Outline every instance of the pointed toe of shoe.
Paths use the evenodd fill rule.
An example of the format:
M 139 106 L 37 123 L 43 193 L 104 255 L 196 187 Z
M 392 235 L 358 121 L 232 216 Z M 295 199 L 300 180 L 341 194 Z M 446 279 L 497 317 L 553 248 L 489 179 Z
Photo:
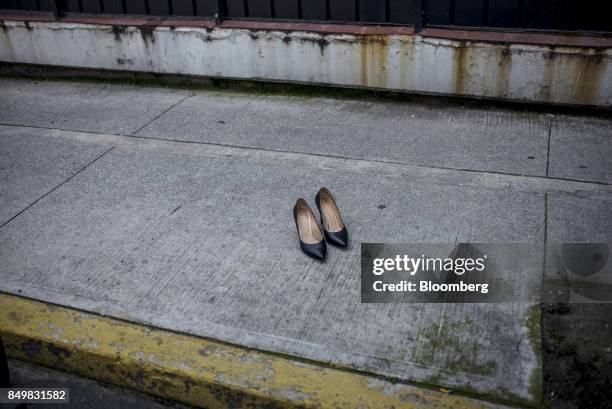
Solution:
M 345 227 L 343 229 L 337 232 L 331 232 L 325 231 L 325 235 L 327 242 L 336 246 L 341 247 L 346 247 L 348 244 L 348 233 Z
M 324 260 L 326 256 L 327 249 L 326 247 L 326 243 L 324 241 L 314 244 L 308 244 L 302 243 L 301 246 L 303 252 L 309 256 L 316 259 L 320 260 Z

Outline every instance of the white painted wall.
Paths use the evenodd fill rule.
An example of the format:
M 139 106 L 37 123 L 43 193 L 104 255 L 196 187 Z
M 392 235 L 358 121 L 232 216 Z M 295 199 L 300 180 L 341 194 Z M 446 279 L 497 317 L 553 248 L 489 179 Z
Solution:
M 566 104 L 583 104 L 611 107 L 612 103 L 612 48 L 600 49 L 466 42 L 422 37 L 417 35 L 363 36 L 340 34 L 323 34 L 299 31 L 288 32 L 219 28 L 212 29 L 160 27 L 144 30 L 137 27 L 115 28 L 105 25 L 81 24 L 56 22 L 32 23 L 5 21 L 0 28 L 0 61 L 87 68 L 180 74 L 241 79 L 307 83 L 428 93 L 460 95 Z

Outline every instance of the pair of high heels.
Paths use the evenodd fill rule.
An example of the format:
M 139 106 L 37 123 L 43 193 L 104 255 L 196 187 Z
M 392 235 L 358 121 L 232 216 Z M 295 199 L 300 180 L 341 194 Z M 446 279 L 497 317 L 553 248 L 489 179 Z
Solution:
M 300 247 L 305 254 L 316 259 L 324 260 L 327 252 L 327 247 L 326 242 L 339 247 L 346 247 L 348 243 L 348 232 L 343 222 L 335 200 L 333 196 L 329 190 L 322 187 L 315 197 L 315 202 L 321 216 L 321 223 L 323 226 L 323 233 L 322 233 L 314 214 L 307 202 L 303 198 L 298 199 L 293 209 L 293 213 L 299 237 Z

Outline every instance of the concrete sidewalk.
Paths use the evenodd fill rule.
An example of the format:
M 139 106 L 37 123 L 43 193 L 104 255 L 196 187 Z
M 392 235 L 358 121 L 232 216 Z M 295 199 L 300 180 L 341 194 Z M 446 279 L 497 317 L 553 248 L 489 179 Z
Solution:
M 359 242 L 528 242 L 540 247 L 547 241 L 612 241 L 612 122 L 608 120 L 505 110 L 341 99 L 184 90 L 111 84 L 0 79 L 0 290 L 135 322 L 392 378 L 456 389 L 489 399 L 535 405 L 542 395 L 537 307 L 524 304 L 366 305 L 359 302 Z M 311 201 L 321 185 L 335 191 L 353 240 L 347 251 L 332 250 L 325 265 L 308 259 L 299 251 L 291 213 L 295 199 L 302 196 Z

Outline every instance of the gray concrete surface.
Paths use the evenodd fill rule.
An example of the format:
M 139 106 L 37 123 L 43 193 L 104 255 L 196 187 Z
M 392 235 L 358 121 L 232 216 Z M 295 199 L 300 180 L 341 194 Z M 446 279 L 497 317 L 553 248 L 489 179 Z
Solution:
M 612 184 L 612 125 L 610 121 L 587 117 L 579 118 L 560 116 L 553 121 L 551 132 L 549 175 L 555 177 L 591 181 Z
M 564 242 L 612 242 L 612 204 L 610 201 L 594 200 L 589 200 L 572 197 L 565 197 L 550 195 L 548 202 L 548 237 L 550 241 L 559 243 Z
M 65 409 L 140 409 L 144 408 L 155 409 L 189 409 L 190 407 L 173 402 L 158 399 L 151 396 L 115 386 L 80 377 L 75 376 L 62 372 L 16 360 L 9 360 L 9 369 L 13 386 L 20 388 L 69 388 L 70 398 L 70 403 L 46 404 L 42 405 L 36 404 L 30 404 L 26 408 Z
M 237 95 L 218 95 L 206 93 L 189 99 L 173 110 L 141 130 L 138 134 L 163 138 L 227 144 L 279 150 L 321 154 L 431 166 L 533 175 L 544 175 L 546 170 L 546 153 L 550 118 L 537 114 L 453 108 L 449 107 L 434 109 L 416 104 L 380 103 L 319 98 Z
M 0 123 L 48 127 L 122 134 L 131 134 L 173 105 L 190 95 L 189 91 L 182 90 L 99 83 L 73 82 L 34 81 L 0 78 Z
M 524 397 L 535 359 L 529 342 L 516 344 L 526 331 L 518 315 L 526 317 L 527 305 L 509 309 L 493 305 L 360 305 L 358 287 L 359 241 L 417 241 L 452 242 L 456 240 L 541 242 L 543 209 L 541 195 L 429 186 L 414 190 L 404 179 L 350 174 L 312 167 L 220 157 L 202 157 L 182 153 L 142 151 L 127 147 L 117 147 L 43 200 L 0 230 L 0 273 L 6 289 L 47 299 L 83 308 L 249 346 L 343 364 L 401 378 L 423 380 L 440 376 L 448 386 L 473 385 L 490 392 L 501 382 Z M 291 208 L 297 196 L 312 198 L 320 186 L 328 186 L 338 195 L 353 241 L 347 251 L 332 250 L 325 265 L 306 258 L 297 249 Z M 455 342 L 473 345 L 495 369 L 471 374 L 468 366 L 448 375 L 444 364 L 450 360 L 476 359 L 449 344 L 432 353 L 425 337 L 444 322 L 450 332 L 462 329 Z M 496 220 L 501 211 L 515 221 L 510 228 L 500 227 Z M 481 323 L 494 319 L 503 330 L 496 334 Z
M 0 146 L 11 145 L 14 138 L 32 138 L 39 142 L 31 148 L 51 152 L 59 142 L 89 145 L 102 151 L 114 147 L 0 229 L 0 289 L 79 308 L 244 345 L 347 366 L 397 378 L 431 383 L 511 399 L 535 399 L 532 377 L 540 368 L 538 344 L 529 338 L 529 304 L 364 305 L 359 303 L 359 242 L 444 242 L 471 241 L 544 243 L 546 232 L 553 237 L 573 237 L 558 232 L 571 228 L 586 239 L 610 236 L 609 216 L 612 190 L 608 184 L 545 179 L 546 165 L 549 117 L 500 111 L 466 111 L 398 104 L 255 96 L 200 92 L 173 108 L 171 100 L 160 110 L 171 109 L 134 137 L 32 128 L 24 116 L 22 126 L 0 126 Z M 291 212 L 295 198 L 302 196 L 311 202 L 320 185 L 335 192 L 353 240 L 347 250 L 332 249 L 325 265 L 306 258 L 298 249 Z M 26 166 L 18 172 L 0 168 L 0 178 L 35 179 L 45 170 Z M 447 164 L 462 168 L 535 174 L 531 177 L 427 167 Z M 19 94 L 3 97 L 5 107 L 19 103 Z M 403 132 L 414 118 L 416 132 Z M 0 158 L 10 150 L 0 148 Z
M 54 144 L 49 144 L 48 140 L 39 137 L 17 136 L 9 136 L 4 134 L 2 144 L 2 155 L 0 155 L 0 201 L 2 205 L 0 209 L 0 226 L 38 200 L 61 183 L 65 181 L 100 155 L 106 151 L 110 146 L 96 145 L 81 143 L 76 141 L 58 140 Z

